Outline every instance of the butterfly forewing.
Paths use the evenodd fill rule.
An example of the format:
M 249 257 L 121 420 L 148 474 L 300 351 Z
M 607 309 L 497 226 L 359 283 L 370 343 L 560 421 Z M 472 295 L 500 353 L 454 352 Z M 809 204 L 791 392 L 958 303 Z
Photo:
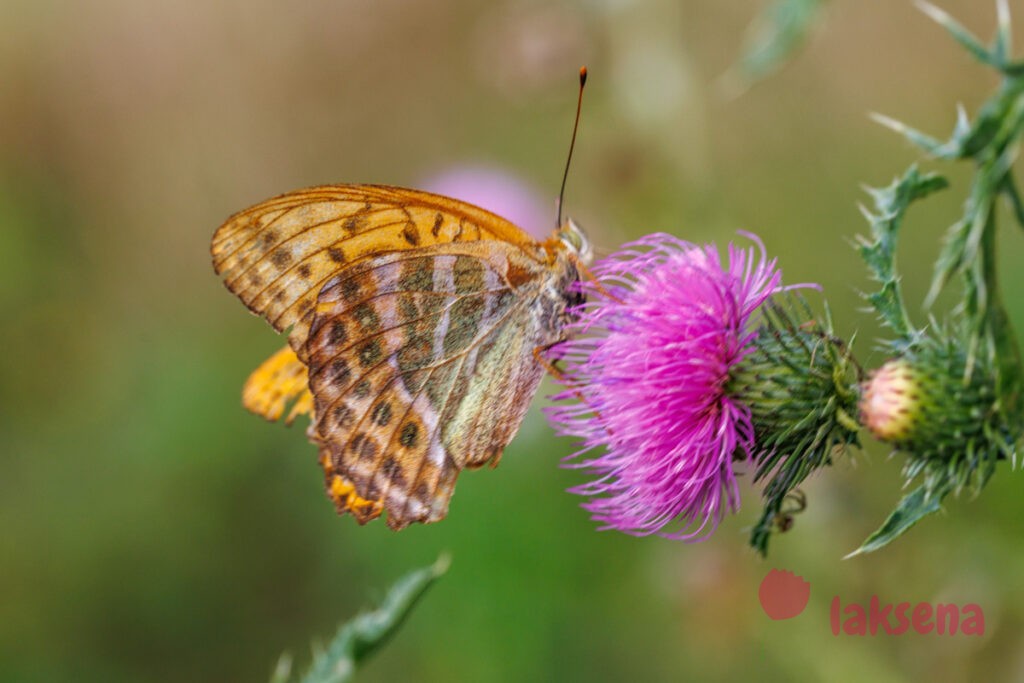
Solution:
M 212 246 L 214 266 L 227 285 L 250 309 L 266 318 L 279 332 L 293 326 L 289 341 L 300 358 L 319 289 L 342 267 L 370 255 L 453 242 L 496 240 L 530 247 L 530 237 L 508 221 L 471 205 L 429 193 L 386 186 L 362 185 L 335 185 L 310 188 L 268 200 L 229 218 L 214 235 Z

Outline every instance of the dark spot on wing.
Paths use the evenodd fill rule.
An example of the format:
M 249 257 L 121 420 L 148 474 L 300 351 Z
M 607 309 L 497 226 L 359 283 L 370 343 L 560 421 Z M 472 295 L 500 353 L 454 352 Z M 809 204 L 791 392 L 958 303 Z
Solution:
M 361 365 L 365 368 L 370 368 L 376 365 L 383 358 L 383 352 L 379 340 L 375 339 L 365 344 L 359 351 L 359 358 Z
M 405 482 L 400 463 L 392 457 L 388 456 L 381 467 L 382 474 L 397 487 L 403 487 Z
M 392 407 L 388 402 L 384 401 L 375 406 L 371 414 L 371 420 L 381 427 L 386 426 L 390 421 L 392 417 Z
M 350 233 L 355 233 L 360 231 L 366 226 L 366 217 L 362 214 L 356 214 L 346 219 L 343 223 L 343 229 Z
M 420 369 L 428 365 L 433 356 L 433 335 L 428 332 L 417 332 L 409 338 L 398 353 L 397 357 L 399 368 L 403 373 Z
M 370 303 L 361 303 L 352 310 L 352 316 L 353 316 L 363 332 L 373 332 L 378 330 L 380 326 L 380 321 L 375 309 Z
M 378 444 L 366 432 L 360 432 L 355 435 L 350 443 L 350 450 L 363 460 L 371 460 L 375 457 L 379 450 Z
M 417 445 L 419 437 L 419 428 L 417 424 L 412 422 L 408 422 L 404 424 L 400 433 L 399 442 L 401 445 L 407 448 L 413 448 Z
M 407 243 L 412 246 L 418 246 L 420 242 L 420 239 L 418 231 L 413 223 L 407 223 L 402 232 L 402 235 Z
M 341 359 L 336 359 L 332 361 L 330 368 L 332 383 L 339 385 L 346 385 L 351 377 L 351 372 L 345 360 Z
M 349 277 L 342 281 L 340 285 L 343 298 L 348 299 L 353 299 L 360 294 L 360 286 L 355 277 Z
M 354 421 L 354 413 L 352 409 L 345 405 L 339 404 L 332 409 L 332 416 L 338 428 L 345 429 L 351 427 Z
M 369 395 L 369 394 L 372 389 L 372 385 L 369 380 L 364 379 L 355 385 L 352 393 L 355 398 L 364 398 Z
M 283 268 L 290 264 L 293 258 L 291 252 L 286 249 L 277 249 L 271 253 L 271 260 L 273 264 L 279 268 Z
M 328 337 L 328 344 L 332 346 L 339 346 L 345 343 L 348 339 L 347 331 L 344 323 L 338 320 L 332 321 L 330 331 Z

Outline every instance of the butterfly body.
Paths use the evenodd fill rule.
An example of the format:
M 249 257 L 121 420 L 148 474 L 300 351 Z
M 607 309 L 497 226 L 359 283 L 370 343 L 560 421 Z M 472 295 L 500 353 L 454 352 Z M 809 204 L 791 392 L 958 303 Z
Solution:
M 400 529 L 412 522 L 431 522 L 445 517 L 457 475 L 464 469 L 495 464 L 520 425 L 544 371 L 534 351 L 559 342 L 571 307 L 581 301 L 575 285 L 590 254 L 582 233 L 570 221 L 545 242 L 537 242 L 509 222 L 474 206 L 428 193 L 383 186 L 341 185 L 315 188 L 272 199 L 230 218 L 213 238 L 214 265 L 230 289 L 282 332 L 290 327 L 289 342 L 294 358 L 281 351 L 255 372 L 246 385 L 246 407 L 277 420 L 289 400 L 296 400 L 289 421 L 299 409 L 313 413 L 308 435 L 319 448 L 329 494 L 338 508 L 364 522 L 386 511 L 389 527 Z

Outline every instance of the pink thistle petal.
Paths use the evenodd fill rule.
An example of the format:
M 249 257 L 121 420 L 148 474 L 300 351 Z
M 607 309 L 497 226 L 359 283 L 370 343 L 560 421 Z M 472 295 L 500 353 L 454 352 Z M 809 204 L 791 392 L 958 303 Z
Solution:
M 750 410 L 725 392 L 731 369 L 749 352 L 755 335 L 750 322 L 752 314 L 772 295 L 781 290 L 781 275 L 757 238 L 747 234 L 757 248 L 743 249 L 730 244 L 725 265 L 712 245 L 700 247 L 663 234 L 651 235 L 631 244 L 593 267 L 598 283 L 583 283 L 588 298 L 568 333 L 576 338 L 553 349 L 553 357 L 561 361 L 567 389 L 552 398 L 559 404 L 545 411 L 559 434 L 580 437 L 580 449 L 567 460 L 566 466 L 586 469 L 596 478 L 569 491 L 590 498 L 582 505 L 602 527 L 637 535 L 656 534 L 676 539 L 698 540 L 711 534 L 727 508 L 734 510 L 739 506 L 739 493 L 732 465 L 734 460 L 749 458 L 755 445 Z

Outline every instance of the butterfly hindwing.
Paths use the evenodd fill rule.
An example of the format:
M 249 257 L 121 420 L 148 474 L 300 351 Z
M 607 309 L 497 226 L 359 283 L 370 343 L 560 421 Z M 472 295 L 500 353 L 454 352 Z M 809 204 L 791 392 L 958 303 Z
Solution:
M 517 429 L 542 373 L 531 351 L 540 340 L 530 305 L 549 271 L 513 245 L 493 242 L 443 245 L 382 255 L 352 265 L 327 282 L 320 293 L 307 345 L 310 388 L 314 396 L 316 421 L 311 430 L 330 456 L 329 478 L 336 475 L 351 483 L 360 498 L 380 502 L 388 514 L 388 525 L 398 529 L 414 521 L 433 521 L 444 517 L 457 475 L 463 469 L 496 459 Z
M 421 191 L 378 185 L 335 185 L 309 188 L 270 199 L 232 216 L 215 233 L 211 248 L 215 270 L 229 287 L 251 310 L 265 317 L 280 332 L 292 327 L 289 342 L 303 361 L 304 345 L 319 290 L 341 268 L 367 256 L 454 242 L 497 240 L 526 247 L 533 245 L 528 235 L 508 221 L 473 205 Z
M 291 348 L 285 346 L 260 365 L 248 378 L 243 388 L 243 405 L 250 411 L 271 421 L 277 421 L 288 410 L 285 422 L 290 425 L 298 415 L 311 413 L 313 405 L 312 397 L 308 389 L 308 379 L 306 366 L 300 362 Z

